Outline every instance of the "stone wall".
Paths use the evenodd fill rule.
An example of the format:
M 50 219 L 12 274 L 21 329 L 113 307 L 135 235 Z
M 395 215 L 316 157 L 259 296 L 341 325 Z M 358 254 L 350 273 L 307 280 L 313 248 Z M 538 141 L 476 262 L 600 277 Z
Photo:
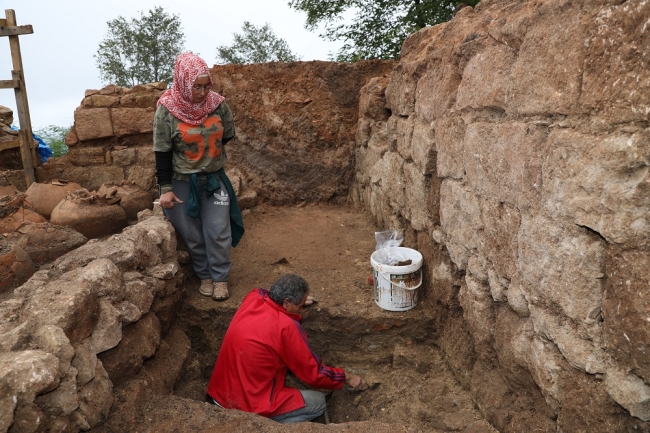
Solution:
M 84 98 L 74 114 L 74 125 L 64 142 L 69 146 L 69 153 L 63 157 L 53 160 L 36 169 L 37 182 L 47 182 L 54 179 L 62 179 L 78 183 L 88 190 L 97 190 L 105 182 L 119 183 L 125 180 L 133 182 L 145 190 L 155 193 L 155 162 L 152 147 L 153 120 L 158 98 L 166 88 L 166 83 L 154 83 L 127 88 L 110 85 L 98 90 L 87 90 Z
M 143 372 L 150 388 L 170 388 L 180 372 L 181 365 L 169 365 L 165 379 L 148 377 L 142 363 L 160 350 L 165 351 L 168 347 L 161 338 L 167 331 L 180 300 L 183 276 L 177 257 L 175 232 L 159 210 L 156 216 L 145 210 L 141 222 L 103 241 L 92 241 L 45 266 L 0 304 L 0 432 L 85 431 L 104 422 L 113 403 L 113 386 Z M 187 358 L 189 340 L 185 336 L 185 353 Z
M 452 21 L 412 34 L 403 45 L 400 61 L 389 78 L 375 78 L 362 91 L 357 139 L 355 201 L 370 211 L 380 226 L 405 230 L 407 243 L 424 253 L 429 296 L 436 301 L 440 319 L 440 344 L 463 387 L 470 388 L 480 409 L 500 431 L 572 431 L 607 432 L 650 431 L 650 63 L 650 3 L 645 0 L 553 0 L 543 1 L 483 0 L 476 9 L 463 8 Z

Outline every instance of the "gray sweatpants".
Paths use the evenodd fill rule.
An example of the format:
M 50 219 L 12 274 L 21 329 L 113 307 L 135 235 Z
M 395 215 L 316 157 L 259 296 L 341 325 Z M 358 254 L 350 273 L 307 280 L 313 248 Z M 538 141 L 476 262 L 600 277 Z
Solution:
M 172 180 L 172 185 L 175 195 L 184 203 L 175 205 L 173 209 L 164 209 L 165 214 L 178 232 L 188 247 L 195 273 L 201 279 L 211 279 L 215 281 L 227 281 L 231 265 L 229 257 L 232 243 L 230 220 L 230 198 L 226 189 L 221 181 L 221 187 L 211 197 L 206 197 L 205 186 L 201 185 L 200 197 L 201 207 L 199 216 L 194 218 L 184 213 L 190 189 L 190 183 L 186 181 Z

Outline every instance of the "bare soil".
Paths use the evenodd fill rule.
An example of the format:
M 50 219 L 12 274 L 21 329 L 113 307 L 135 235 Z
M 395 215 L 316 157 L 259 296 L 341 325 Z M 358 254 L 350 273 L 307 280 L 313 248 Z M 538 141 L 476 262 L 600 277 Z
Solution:
M 451 374 L 434 342 L 435 322 L 429 311 L 426 293 L 421 293 L 417 307 L 404 312 L 386 311 L 375 305 L 373 287 L 369 282 L 372 272 L 370 257 L 375 248 L 374 231 L 379 230 L 364 213 L 349 207 L 322 205 L 279 208 L 259 205 L 244 216 L 246 233 L 240 245 L 231 252 L 233 264 L 229 284 L 231 297 L 223 302 L 217 302 L 198 294 L 198 278 L 188 278 L 184 303 L 172 327 L 173 331 L 181 330 L 191 339 L 191 353 L 173 390 L 173 396 L 151 396 L 139 407 L 133 395 L 145 392 L 132 387 L 118 390 L 118 398 L 105 425 L 97 431 L 223 431 L 339 431 L 356 432 L 437 431 L 496 432 L 480 415 L 467 392 L 461 388 Z M 278 278 L 287 273 L 299 274 L 309 282 L 311 293 L 319 302 L 307 308 L 303 322 L 314 351 L 322 356 L 325 363 L 341 367 L 362 375 L 372 388 L 359 394 L 341 389 L 328 394 L 328 413 L 330 424 L 325 427 L 323 417 L 315 422 L 292 426 L 284 426 L 256 415 L 224 410 L 205 402 L 205 390 L 225 331 L 242 298 L 254 287 L 268 287 Z M 294 377 L 289 377 L 290 385 L 307 388 Z

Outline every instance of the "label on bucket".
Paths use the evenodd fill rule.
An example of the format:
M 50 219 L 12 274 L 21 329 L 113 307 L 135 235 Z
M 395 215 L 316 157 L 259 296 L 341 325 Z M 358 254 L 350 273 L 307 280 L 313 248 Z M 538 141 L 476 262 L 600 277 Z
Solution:
M 374 275 L 374 287 L 375 301 L 378 306 L 384 309 L 394 311 L 402 311 L 410 309 L 417 305 L 417 288 L 409 290 L 409 288 L 417 287 L 421 282 L 421 270 L 406 274 L 389 274 L 390 281 L 375 269 L 373 273 Z

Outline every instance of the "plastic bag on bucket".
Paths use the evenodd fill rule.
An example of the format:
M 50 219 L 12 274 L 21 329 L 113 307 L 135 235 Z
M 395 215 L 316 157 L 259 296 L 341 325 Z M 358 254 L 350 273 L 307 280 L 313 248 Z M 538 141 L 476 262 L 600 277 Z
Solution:
M 396 230 L 385 230 L 383 231 L 375 232 L 376 246 L 375 251 L 390 248 L 391 253 L 380 257 L 380 263 L 384 265 L 394 266 L 400 263 L 404 264 L 410 260 L 408 256 L 403 253 L 402 250 L 396 249 L 403 243 L 403 236 Z
M 403 237 L 395 230 L 385 230 L 383 231 L 375 232 L 376 246 L 375 250 L 392 247 L 396 247 L 400 246 L 403 241 Z

